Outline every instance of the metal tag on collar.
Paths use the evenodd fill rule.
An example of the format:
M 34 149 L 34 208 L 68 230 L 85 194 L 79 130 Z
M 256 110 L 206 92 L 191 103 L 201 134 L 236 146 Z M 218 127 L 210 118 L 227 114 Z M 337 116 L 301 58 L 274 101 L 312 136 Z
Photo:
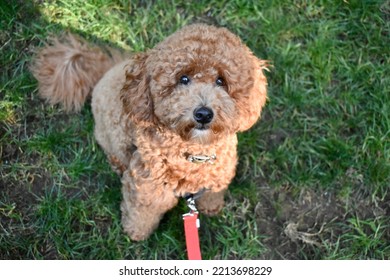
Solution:
M 204 155 L 189 155 L 187 158 L 187 160 L 193 163 L 208 163 L 213 164 L 216 159 L 216 155 L 214 154 L 210 156 Z

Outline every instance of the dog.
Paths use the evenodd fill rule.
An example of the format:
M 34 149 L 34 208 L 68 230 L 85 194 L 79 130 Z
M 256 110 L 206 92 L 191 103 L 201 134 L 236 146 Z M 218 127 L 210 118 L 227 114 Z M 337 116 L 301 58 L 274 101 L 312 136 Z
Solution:
M 150 50 L 127 56 L 117 51 L 96 47 L 69 33 L 60 39 L 54 39 L 37 53 L 31 68 L 32 73 L 38 81 L 40 95 L 51 104 L 60 103 L 68 111 L 79 111 L 90 96 L 95 125 L 94 133 L 97 141 L 104 151 L 112 167 L 121 177 L 123 199 L 121 206 L 123 230 L 135 241 L 145 240 L 156 229 L 164 213 L 175 206 L 181 197 L 204 190 L 203 195 L 195 202 L 199 211 L 209 215 L 216 215 L 224 206 L 224 194 L 235 174 L 237 162 L 237 133 L 247 130 L 257 122 L 267 98 L 267 81 L 263 71 L 267 69 L 267 61 L 257 58 L 249 48 L 235 35 L 225 28 L 202 24 L 191 24 L 177 31 Z

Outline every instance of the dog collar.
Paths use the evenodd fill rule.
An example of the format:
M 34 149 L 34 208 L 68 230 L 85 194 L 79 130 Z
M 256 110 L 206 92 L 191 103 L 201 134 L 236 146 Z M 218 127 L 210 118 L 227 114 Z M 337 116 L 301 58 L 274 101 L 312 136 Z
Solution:
M 204 155 L 189 155 L 187 158 L 188 161 L 194 163 L 200 164 L 201 163 L 208 163 L 213 164 L 214 162 L 217 158 L 215 154 L 214 154 L 210 156 Z

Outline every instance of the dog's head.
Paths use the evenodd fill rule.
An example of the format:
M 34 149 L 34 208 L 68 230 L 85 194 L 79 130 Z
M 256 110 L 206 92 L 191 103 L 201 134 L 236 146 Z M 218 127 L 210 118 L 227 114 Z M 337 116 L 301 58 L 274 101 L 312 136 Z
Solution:
M 124 106 L 124 110 L 137 125 L 144 126 L 158 126 L 171 130 L 179 135 L 185 140 L 201 143 L 210 143 L 226 135 L 249 129 L 258 119 L 266 100 L 266 79 L 262 71 L 266 66 L 266 62 L 255 57 L 251 51 L 241 42 L 239 38 L 226 29 L 200 24 L 185 27 L 167 38 L 150 51 L 136 55 L 126 71 L 126 82 L 122 90 L 121 96 Z

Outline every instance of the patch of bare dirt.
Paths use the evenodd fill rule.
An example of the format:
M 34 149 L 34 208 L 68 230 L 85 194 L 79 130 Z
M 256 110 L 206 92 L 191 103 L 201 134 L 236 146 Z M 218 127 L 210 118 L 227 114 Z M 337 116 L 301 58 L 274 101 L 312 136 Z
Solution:
M 277 190 L 267 187 L 261 188 L 259 200 L 255 208 L 255 212 L 259 233 L 266 238 L 262 240 L 269 251 L 261 257 L 265 259 L 301 259 L 306 257 L 312 259 L 320 259 L 324 244 L 335 243 L 340 235 L 345 233 L 346 228 L 340 226 L 341 222 L 345 225 L 346 220 L 353 216 L 362 219 L 372 219 L 389 216 L 390 214 L 390 204 L 389 200 L 383 200 L 382 202 L 374 204 L 369 197 L 365 197 L 357 193 L 352 195 L 352 199 L 348 202 L 342 201 L 333 193 L 319 190 L 315 191 L 311 189 L 302 189 L 299 193 L 295 193 L 293 189 L 288 188 Z

